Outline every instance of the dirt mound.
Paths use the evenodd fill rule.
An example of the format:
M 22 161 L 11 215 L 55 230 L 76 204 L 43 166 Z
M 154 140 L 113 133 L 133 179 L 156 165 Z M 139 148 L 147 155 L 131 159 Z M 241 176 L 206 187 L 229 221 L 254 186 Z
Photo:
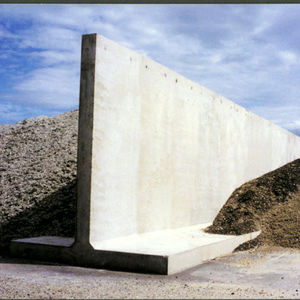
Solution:
M 29 237 L 45 235 L 73 236 L 75 231 L 76 201 L 77 134 L 78 118 L 78 110 L 52 117 L 41 117 L 25 120 L 14 125 L 6 126 L 0 126 L 0 250 L 4 250 L 12 238 Z M 246 183 L 234 191 L 215 219 L 212 226 L 207 229 L 208 232 L 226 234 L 243 234 L 261 229 L 262 233 L 258 238 L 247 244 L 242 245 L 241 249 L 259 244 L 268 244 L 300 248 L 300 193 L 298 189 L 300 182 L 300 158 L 278 169 Z
M 25 120 L 12 125 L 0 126 L 0 249 L 4 249 L 12 238 L 46 235 L 72 236 L 74 234 L 75 220 L 76 186 L 77 146 L 78 110 L 76 110 L 53 117 L 41 117 Z
M 300 248 L 300 192 L 299 188 L 300 184 L 300 158 L 294 161 L 251 181 L 247 182 L 235 190 L 229 198 L 216 217 L 212 225 L 205 230 L 208 232 L 213 233 L 238 235 L 259 230 L 263 231 L 256 239 L 240 246 L 238 250 L 246 249 L 258 245 L 270 245 L 296 248 Z

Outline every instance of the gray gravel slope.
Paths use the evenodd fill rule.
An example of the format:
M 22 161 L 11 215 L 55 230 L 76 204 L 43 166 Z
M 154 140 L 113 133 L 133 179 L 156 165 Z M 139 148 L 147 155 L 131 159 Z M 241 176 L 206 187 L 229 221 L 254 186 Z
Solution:
M 77 151 L 78 110 L 74 110 L 54 117 L 39 117 L 25 120 L 9 126 L 0 126 L 0 251 L 5 249 L 11 239 L 46 235 L 73 236 L 75 231 L 76 181 Z M 293 239 L 284 232 L 278 234 L 271 230 L 267 240 L 272 240 L 273 236 L 287 243 L 276 243 L 281 246 L 294 247 L 299 247 L 299 193 L 295 194 L 299 183 L 300 158 L 293 162 L 256 179 L 244 184 L 233 193 L 236 197 L 230 198 L 221 210 L 214 223 L 221 226 L 221 234 L 237 234 L 260 229 L 249 225 L 254 217 L 265 223 L 278 224 L 279 228 L 288 228 L 289 232 L 293 232 Z M 277 214 L 272 210 L 272 214 L 264 217 L 263 213 L 268 212 L 271 206 L 277 208 L 285 213 Z M 292 192 L 296 195 L 293 201 L 285 201 Z M 280 208 L 278 204 L 282 203 L 285 209 Z M 255 208 L 254 212 L 250 210 L 251 206 Z M 291 223 L 296 225 L 291 227 Z
M 13 238 L 43 235 L 50 235 L 73 236 L 75 223 L 76 183 L 77 148 L 78 109 L 53 117 L 41 117 L 25 120 L 12 125 L 0 126 L 0 250 L 7 246 L 9 240 Z

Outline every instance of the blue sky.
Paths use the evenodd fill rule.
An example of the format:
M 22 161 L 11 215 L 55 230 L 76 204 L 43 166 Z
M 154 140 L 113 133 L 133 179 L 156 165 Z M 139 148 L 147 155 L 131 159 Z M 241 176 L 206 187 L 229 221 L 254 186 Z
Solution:
M 27 118 L 43 115 L 54 115 L 78 108 L 81 40 L 81 34 L 99 33 L 152 59 L 170 68 L 288 130 L 300 135 L 300 4 L 248 5 L 216 5 L 131 5 L 127 4 L 115 5 L 63 5 L 21 4 L 11 5 L 0 4 L 0 124 L 11 124 Z

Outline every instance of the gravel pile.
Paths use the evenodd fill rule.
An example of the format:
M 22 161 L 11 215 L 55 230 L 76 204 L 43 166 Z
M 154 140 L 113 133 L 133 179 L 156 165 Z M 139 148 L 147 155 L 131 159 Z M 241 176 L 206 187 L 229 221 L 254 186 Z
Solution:
M 47 117 L 41 116 L 36 118 L 24 120 L 13 125 L 0 126 L 0 250 L 4 250 L 12 238 L 48 235 L 73 236 L 75 223 L 76 184 L 78 109 L 53 117 Z
M 206 231 L 211 233 L 228 234 L 238 235 L 259 230 L 263 232 L 255 239 L 238 247 L 238 250 L 244 250 L 259 245 L 281 246 L 283 247 L 300 248 L 300 181 L 300 158 L 294 161 L 251 181 L 244 184 L 233 192 L 214 220 L 212 226 L 208 227 Z
M 31 237 L 45 235 L 74 236 L 75 230 L 76 200 L 77 129 L 78 123 L 78 109 L 53 117 L 41 117 L 25 120 L 13 125 L 0 126 L 0 251 L 6 250 L 9 242 L 12 238 Z M 257 245 L 276 245 L 286 247 L 300 248 L 300 193 L 299 189 L 300 181 L 300 158 L 280 168 L 244 184 L 234 191 L 215 219 L 212 226 L 207 228 L 207 232 L 214 233 L 238 235 L 262 229 L 262 234 L 254 240 L 241 246 L 241 250 Z

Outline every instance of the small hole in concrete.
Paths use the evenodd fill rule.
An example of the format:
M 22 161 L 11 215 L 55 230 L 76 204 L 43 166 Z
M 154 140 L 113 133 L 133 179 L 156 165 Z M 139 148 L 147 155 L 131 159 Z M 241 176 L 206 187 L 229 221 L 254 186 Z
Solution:
M 146 68 L 148 68 L 147 64 L 145 67 Z
M 190 89 L 192 90 L 193 88 L 191 85 Z
M 167 75 L 168 74 L 164 73 L 164 77 L 167 77 Z
M 130 57 L 130 61 L 132 61 L 132 57 Z
M 178 79 L 176 79 L 175 81 L 177 84 L 178 80 Z

